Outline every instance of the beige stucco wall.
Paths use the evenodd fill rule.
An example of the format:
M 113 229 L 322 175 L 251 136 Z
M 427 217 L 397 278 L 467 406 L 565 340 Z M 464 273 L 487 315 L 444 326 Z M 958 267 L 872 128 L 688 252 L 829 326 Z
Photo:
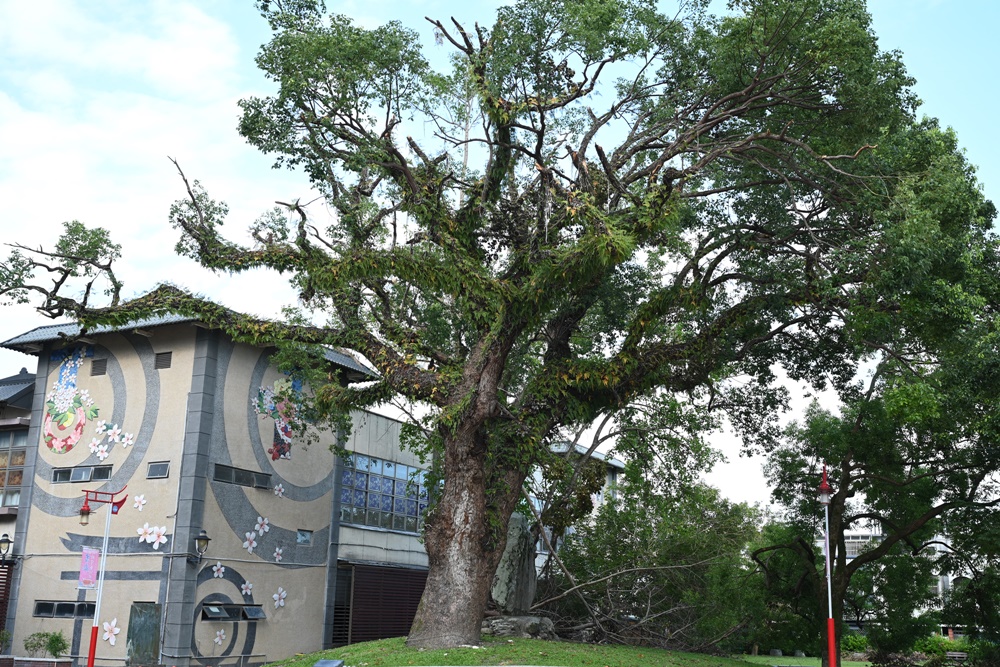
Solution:
M 167 565 L 169 544 L 156 546 L 139 541 L 137 529 L 145 525 L 164 527 L 169 535 L 172 531 L 171 518 L 176 512 L 176 478 L 179 471 L 185 401 L 190 386 L 194 330 L 187 326 L 157 328 L 151 338 L 135 338 L 135 344 L 148 353 L 172 351 L 171 367 L 161 370 L 143 369 L 136 347 L 119 334 L 103 335 L 98 341 L 113 357 L 106 375 L 90 376 L 94 357 L 85 357 L 75 376 L 78 393 L 85 390 L 99 413 L 84 423 L 81 438 L 66 451 L 57 452 L 44 443 L 44 428 L 38 441 L 33 492 L 20 575 L 20 589 L 13 646 L 17 652 L 26 636 L 34 632 L 62 630 L 69 640 L 73 635 L 74 619 L 34 618 L 35 601 L 78 601 L 76 576 L 80 566 L 80 543 L 100 545 L 110 506 L 93 503 L 90 525 L 81 527 L 77 513 L 86 489 L 113 492 L 124 488 L 129 497 L 118 515 L 111 517 L 109 558 L 106 567 L 110 574 L 105 582 L 100 621 L 115 622 L 120 631 L 115 645 L 99 640 L 97 657 L 123 661 L 129 612 L 133 601 L 157 602 L 160 594 L 160 571 Z M 112 481 L 52 483 L 51 468 L 112 465 Z M 132 435 L 135 441 L 128 447 L 119 442 L 111 444 L 107 458 L 102 461 L 88 447 L 93 438 L 103 439 L 97 429 L 100 422 Z M 149 461 L 167 461 L 170 465 L 169 479 L 145 479 Z M 50 392 L 59 378 L 60 364 L 56 360 L 50 364 L 45 386 Z M 80 652 L 86 653 L 91 621 L 85 618 Z M 115 554 L 114 541 L 122 541 L 131 553 Z M 89 590 L 83 599 L 94 601 L 97 593 Z M 155 377 L 158 387 L 150 386 L 150 376 Z M 106 354 L 98 348 L 98 357 Z
M 33 502 L 30 510 L 16 619 L 15 648 L 32 632 L 62 630 L 68 639 L 81 631 L 80 653 L 85 655 L 91 620 L 58 619 L 32 617 L 36 600 L 77 601 L 76 574 L 79 569 L 81 543 L 99 545 L 108 506 L 95 506 L 89 527 L 79 526 L 78 513 L 85 489 L 116 491 L 126 485 L 129 500 L 112 520 L 107 571 L 115 574 L 106 581 L 100 622 L 114 621 L 120 630 L 115 642 L 98 641 L 98 664 L 124 661 L 132 602 L 164 603 L 167 573 L 197 581 L 193 603 L 257 604 L 264 609 L 266 621 L 202 621 L 198 605 L 192 615 L 193 650 L 206 661 L 225 653 L 231 662 L 246 649 L 256 661 L 271 661 L 304 651 L 318 650 L 323 644 L 328 585 L 337 563 L 329 561 L 337 456 L 329 449 L 336 437 L 328 430 L 314 429 L 308 444 L 296 433 L 289 458 L 271 459 L 275 419 L 254 410 L 259 389 L 286 378 L 268 365 L 265 350 L 220 339 L 217 376 L 209 438 L 201 441 L 208 459 L 203 473 L 204 511 L 194 513 L 213 540 L 201 564 L 189 565 L 186 558 L 193 545 L 172 543 L 178 518 L 192 514 L 189 507 L 177 508 L 183 451 L 188 428 L 197 330 L 188 324 L 154 328 L 151 338 L 107 334 L 96 340 L 114 360 L 107 375 L 90 377 L 92 358 L 85 358 L 76 375 L 77 391 L 85 390 L 99 414 L 83 425 L 81 438 L 63 453 L 54 452 L 39 437 Z M 426 567 L 426 555 L 415 534 L 345 525 L 341 527 L 337 559 Z M 376 414 L 356 413 L 348 450 L 419 467 L 417 456 L 399 449 L 399 423 Z M 88 448 L 100 420 L 134 435 L 136 443 L 127 448 L 116 442 L 103 462 Z M 51 469 L 111 464 L 112 482 L 53 483 Z M 266 489 L 213 480 L 216 465 L 271 475 Z M 144 526 L 163 528 L 171 540 L 157 549 L 138 538 Z M 149 462 L 168 462 L 171 470 L 167 479 L 146 479 Z M 171 368 L 152 370 L 152 354 L 172 351 Z M 59 362 L 51 363 L 45 385 L 50 390 L 59 377 Z M 298 544 L 298 531 L 311 531 L 312 545 Z M 256 532 L 254 549 L 243 546 L 248 532 Z M 262 533 L 257 526 L 265 518 L 269 529 Z

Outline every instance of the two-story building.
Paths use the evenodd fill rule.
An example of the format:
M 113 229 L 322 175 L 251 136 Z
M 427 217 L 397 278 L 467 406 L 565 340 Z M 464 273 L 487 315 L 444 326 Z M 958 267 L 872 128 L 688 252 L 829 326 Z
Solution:
M 293 382 L 269 363 L 270 350 L 239 343 L 186 317 L 167 316 L 124 327 L 97 329 L 80 338 L 76 325 L 43 326 L 0 344 L 37 357 L 37 373 L 0 380 L 0 441 L 0 461 L 6 461 L 0 530 L 13 538 L 10 596 L 6 627 L 12 631 L 15 654 L 28 634 L 61 630 L 71 643 L 70 655 L 87 656 L 97 591 L 79 585 L 83 552 L 101 546 L 110 504 L 91 501 L 91 522 L 81 527 L 80 510 L 88 490 L 126 499 L 110 522 L 96 655 L 98 664 L 259 664 L 307 651 L 407 632 L 424 585 L 427 559 L 418 537 L 425 502 L 424 473 L 415 454 L 400 449 L 399 422 L 372 413 L 356 413 L 350 435 L 321 430 L 312 443 L 299 437 Z M 344 381 L 365 380 L 373 372 L 347 352 L 330 350 L 327 360 Z M 198 555 L 194 540 L 203 530 L 210 539 L 206 553 Z M 330 450 L 336 443 L 351 454 L 340 457 Z

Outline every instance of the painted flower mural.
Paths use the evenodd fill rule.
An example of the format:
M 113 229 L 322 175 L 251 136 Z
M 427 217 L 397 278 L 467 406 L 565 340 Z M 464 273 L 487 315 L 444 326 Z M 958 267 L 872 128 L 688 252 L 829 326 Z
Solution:
M 103 636 L 103 640 L 108 642 L 112 646 L 114 646 L 116 642 L 116 637 L 119 633 L 121 629 L 117 627 L 117 618 L 113 618 L 110 622 L 104 622 L 103 627 L 104 631 Z
M 253 407 L 258 415 L 271 417 L 274 421 L 274 435 L 272 447 L 266 451 L 271 457 L 272 461 L 291 458 L 291 448 L 293 431 L 298 427 L 294 420 L 299 405 L 293 398 L 302 388 L 301 381 L 284 378 L 275 381 L 272 387 L 259 387 L 257 398 Z
M 283 558 L 283 547 L 276 547 L 273 556 L 275 562 L 280 562 Z
M 216 632 L 216 636 L 213 641 L 218 645 L 222 645 L 226 638 L 225 631 L 223 630 L 219 630 Z
M 225 570 L 226 568 L 220 563 L 222 562 L 217 562 L 215 566 L 214 565 L 212 569 L 214 578 L 224 578 Z
M 143 526 L 137 529 L 138 537 L 139 541 L 152 544 L 154 550 L 158 550 L 161 544 L 165 544 L 168 540 L 166 533 L 166 526 L 159 527 L 157 526 L 150 526 L 147 522 Z
M 250 581 L 245 581 L 241 586 L 241 591 L 244 596 L 251 596 L 252 594 L 253 585 Z
M 157 551 L 161 544 L 165 544 L 168 540 L 166 534 L 167 526 L 157 527 L 153 526 L 153 531 L 152 538 L 148 540 L 153 545 L 153 549 Z
M 134 508 L 141 512 L 144 506 L 147 502 L 143 494 L 139 494 L 134 497 Z
M 139 542 L 150 542 L 151 537 L 153 532 L 153 528 L 151 528 L 147 522 L 141 527 L 137 529 L 138 536 Z
M 255 525 L 255 531 L 261 536 L 270 530 L 269 521 L 267 518 L 262 517 L 258 516 L 257 521 Z
M 57 379 L 46 398 L 46 408 L 42 426 L 44 443 L 53 453 L 62 454 L 71 451 L 80 439 L 88 420 L 96 419 L 99 411 L 86 391 L 78 391 L 76 385 L 77 375 L 85 357 L 90 357 L 94 354 L 90 346 L 52 353 L 52 361 L 61 361 Z
M 287 592 L 283 588 L 279 586 L 276 592 L 272 597 L 274 601 L 274 606 L 276 609 L 285 605 L 285 600 L 287 596 Z
M 246 539 L 243 543 L 243 547 L 247 549 L 249 553 L 253 553 L 254 547 L 255 549 L 257 545 L 256 538 L 257 536 L 255 532 L 247 532 L 245 535 Z
M 274 495 L 280 498 L 284 498 L 284 489 L 283 485 L 279 483 L 274 488 Z

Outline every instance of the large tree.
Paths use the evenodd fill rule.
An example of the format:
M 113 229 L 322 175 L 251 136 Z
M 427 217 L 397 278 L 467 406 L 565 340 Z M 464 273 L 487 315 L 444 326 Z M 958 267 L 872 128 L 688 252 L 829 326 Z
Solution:
M 5 266 L 3 290 L 19 299 L 39 291 L 44 313 L 77 317 L 85 326 L 172 311 L 194 316 L 243 340 L 301 352 L 288 362 L 311 382 L 317 414 L 334 414 L 400 396 L 429 407 L 423 435 L 435 454 L 443 484 L 425 524 L 430 573 L 409 641 L 418 646 L 476 643 L 490 583 L 525 476 L 555 435 L 650 396 L 676 394 L 730 409 L 737 426 L 758 426 L 776 406 L 771 367 L 782 361 L 796 378 L 848 377 L 860 334 L 854 314 L 892 312 L 896 303 L 867 288 L 879 256 L 899 241 L 892 220 L 880 215 L 899 187 L 896 136 L 910 126 L 914 99 L 898 55 L 879 51 L 862 0 L 734 0 L 725 17 L 711 17 L 700 0 L 664 16 L 652 0 L 525 0 L 500 8 L 492 27 L 431 20 L 448 65 L 436 72 L 422 54 L 416 33 L 394 22 L 370 31 L 307 0 L 258 3 L 274 34 L 256 62 L 277 88 L 275 96 L 243 100 L 240 133 L 283 165 L 304 170 L 334 216 L 326 223 L 297 201 L 254 222 L 249 247 L 225 239 L 220 228 L 227 209 L 186 177 L 187 197 L 171 209 L 180 252 L 221 273 L 270 268 L 285 273 L 300 291 L 302 316 L 265 321 L 249 318 L 169 284 L 132 300 L 122 300 L 120 282 L 110 282 L 110 301 L 92 284 L 113 268 L 103 232 L 77 228 L 52 255 L 16 252 Z M 380 372 L 377 381 L 361 387 L 341 387 L 307 353 L 316 345 L 346 346 L 363 353 Z M 81 299 L 66 295 L 74 276 L 88 284 Z M 32 274 L 53 269 L 55 285 L 42 285 Z

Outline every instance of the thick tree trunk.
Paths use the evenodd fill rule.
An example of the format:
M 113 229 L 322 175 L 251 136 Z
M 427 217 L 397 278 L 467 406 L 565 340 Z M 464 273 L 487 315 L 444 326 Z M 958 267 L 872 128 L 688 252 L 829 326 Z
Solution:
M 466 391 L 458 391 L 455 395 L 472 397 L 466 416 L 444 436 L 443 449 L 444 487 L 425 523 L 424 542 L 428 556 L 429 570 L 424 591 L 407 642 L 408 646 L 432 648 L 479 644 L 481 627 L 494 575 L 505 546 L 510 516 L 518 500 L 527 465 L 520 461 L 510 469 L 496 469 L 496 461 L 503 460 L 504 441 L 491 441 L 487 423 L 497 416 L 497 388 L 513 336 L 506 345 L 489 352 L 483 347 L 472 355 L 478 361 L 467 366 Z
M 407 642 L 408 646 L 436 648 L 478 644 L 492 581 L 505 544 L 511 506 L 508 497 L 497 506 L 496 489 L 492 495 L 489 514 L 486 494 L 485 447 L 461 445 L 446 442 L 446 475 L 445 486 L 432 515 L 428 518 L 425 533 L 425 545 L 429 560 L 428 579 Z M 478 451 L 464 455 L 470 448 Z

